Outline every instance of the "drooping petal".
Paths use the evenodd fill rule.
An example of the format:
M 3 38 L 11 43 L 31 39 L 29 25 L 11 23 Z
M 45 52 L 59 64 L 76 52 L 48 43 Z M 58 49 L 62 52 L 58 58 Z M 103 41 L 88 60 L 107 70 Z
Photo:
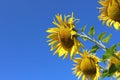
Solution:
M 82 54 L 82 58 L 76 58 L 72 61 L 76 63 L 75 64 L 74 66 L 76 66 L 72 69 L 74 73 L 78 78 L 78 80 L 81 76 L 82 80 L 98 80 L 100 76 L 100 67 L 98 63 L 99 62 L 99 58 L 96 56 L 92 54 L 89 54 L 88 51 L 84 51 L 83 56 Z
M 119 30 L 120 26 L 120 0 L 103 0 L 105 1 L 101 0 L 99 2 L 100 5 L 101 3 L 102 7 L 100 8 L 99 9 L 101 13 L 100 14 L 98 17 L 102 22 L 102 24 L 107 24 L 105 25 L 109 27 L 113 26 L 115 26 L 113 27 L 117 30 Z
M 63 15 L 58 14 L 57 16 L 56 14 L 56 19 L 54 19 L 53 24 L 57 27 L 51 28 L 50 28 L 45 32 L 51 33 L 46 37 L 51 39 L 48 41 L 50 46 L 51 46 L 51 50 L 55 50 L 54 55 L 57 54 L 58 54 L 59 57 L 65 56 L 63 57 L 65 58 L 69 57 L 67 56 L 70 55 L 71 60 L 76 54 L 79 50 L 79 48 L 84 47 L 78 44 L 83 44 L 78 40 L 76 34 L 77 36 L 77 31 L 75 29 L 75 25 L 73 24 L 74 22 L 74 18 L 75 20 L 73 13 L 72 14 L 72 15 L 68 17 L 66 16 L 65 15 L 63 19 L 62 16 Z

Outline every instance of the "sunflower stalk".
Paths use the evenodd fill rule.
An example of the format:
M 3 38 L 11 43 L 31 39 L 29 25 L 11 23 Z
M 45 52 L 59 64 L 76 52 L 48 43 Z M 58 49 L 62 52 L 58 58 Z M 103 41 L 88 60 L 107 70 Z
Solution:
M 83 32 L 81 33 L 76 34 L 81 38 L 84 38 L 91 41 L 92 42 L 93 42 L 100 47 L 105 51 L 108 49 L 103 45 L 101 41 L 98 41 L 93 38 L 89 37 L 88 35 Z M 113 57 L 114 57 L 119 60 L 120 60 L 120 58 L 114 54 L 113 53 Z
M 108 49 L 101 43 L 103 42 L 98 41 L 93 38 L 89 37 L 89 36 L 82 32 L 82 33 L 79 34 L 78 32 L 78 35 L 79 37 L 84 39 L 84 38 L 91 41 L 92 42 L 93 42 L 100 47 L 105 51 Z

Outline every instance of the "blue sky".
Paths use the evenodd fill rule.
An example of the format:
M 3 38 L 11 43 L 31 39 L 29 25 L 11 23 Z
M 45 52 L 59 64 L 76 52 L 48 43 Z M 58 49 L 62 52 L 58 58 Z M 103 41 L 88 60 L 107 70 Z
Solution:
M 119 31 L 116 31 L 112 28 L 110 29 L 105 26 L 104 27 L 98 19 L 99 12 L 96 7 L 100 7 L 100 6 L 96 0 L 92 0 L 88 1 L 84 0 L 66 0 L 68 1 L 62 0 L 0 0 L 0 80 L 76 80 L 77 78 L 72 73 L 73 62 L 68 59 L 62 60 L 62 58 L 58 58 L 58 56 L 57 55 L 53 56 L 53 52 L 54 51 L 50 52 L 50 48 L 48 45 L 46 37 L 49 34 L 45 32 L 48 28 L 55 26 L 52 23 L 53 19 L 54 19 L 56 14 L 59 13 L 67 15 L 72 13 L 73 11 L 74 13 L 76 18 L 80 18 L 80 22 L 77 25 L 77 29 L 81 28 L 82 26 L 87 25 L 87 29 L 89 30 L 90 26 L 95 25 L 96 33 L 97 36 L 100 32 L 107 31 L 108 34 L 112 33 L 113 35 L 112 40 L 111 38 L 110 45 L 111 45 L 120 41 L 118 37 L 120 33 Z M 84 45 L 89 49 L 93 43 L 89 42 L 84 42 Z M 100 58 L 103 53 L 104 52 L 100 51 L 97 54 Z

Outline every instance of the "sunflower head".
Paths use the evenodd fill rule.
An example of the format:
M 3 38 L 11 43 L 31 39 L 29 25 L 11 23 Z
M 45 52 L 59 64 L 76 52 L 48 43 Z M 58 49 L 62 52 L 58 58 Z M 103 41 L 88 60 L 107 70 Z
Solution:
M 118 66 L 120 66 L 120 60 L 116 59 L 118 58 L 112 57 L 111 57 L 109 61 L 109 63 L 108 67 L 109 69 L 111 65 L 114 64 L 115 64 L 116 68 Z M 119 70 L 115 72 L 115 76 L 118 77 L 120 76 L 120 70 Z M 120 58 L 120 51 L 119 51 L 115 53 L 116 56 Z
M 99 58 L 94 55 L 90 54 L 86 51 L 84 51 L 84 55 L 83 53 L 82 58 L 78 58 L 74 59 L 75 64 L 76 63 L 74 68 L 73 69 L 73 73 L 77 75 L 75 76 L 78 76 L 79 79 L 82 75 L 82 80 L 90 79 L 91 80 L 98 80 L 98 78 L 100 75 L 100 68 L 98 64 L 99 60 L 100 62 Z
M 101 12 L 100 16 L 99 14 L 99 19 L 102 20 L 103 24 L 106 23 L 107 26 L 110 27 L 113 25 L 116 30 L 120 29 L 120 0 L 100 0 L 99 2 L 103 7 L 99 9 Z
M 53 49 L 57 50 L 53 53 L 55 54 L 58 54 L 59 57 L 63 56 L 63 54 L 65 59 L 68 55 L 69 53 L 70 55 L 71 60 L 72 58 L 72 57 L 76 55 L 77 52 L 79 52 L 79 48 L 83 47 L 82 43 L 77 39 L 77 31 L 75 29 L 75 21 L 78 19 L 75 19 L 73 14 L 73 12 L 71 16 L 64 16 L 64 18 L 62 18 L 62 15 L 56 15 L 56 18 L 53 22 L 53 24 L 57 27 L 51 28 L 50 28 L 46 31 L 51 34 L 46 37 L 51 39 L 48 41 L 50 42 L 49 45 L 51 46 L 51 50 L 55 50 Z

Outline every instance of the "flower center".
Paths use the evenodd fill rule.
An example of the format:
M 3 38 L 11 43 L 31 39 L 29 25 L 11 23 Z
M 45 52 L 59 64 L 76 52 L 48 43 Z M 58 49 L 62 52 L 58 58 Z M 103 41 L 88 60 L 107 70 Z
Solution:
M 74 43 L 74 42 L 71 38 L 71 34 L 69 30 L 64 28 L 60 28 L 60 31 L 58 37 L 59 35 L 59 39 L 63 47 L 67 49 L 72 47 Z
M 90 56 L 88 59 L 88 57 L 84 59 L 83 59 L 80 66 L 82 72 L 87 75 L 94 75 L 96 72 L 96 67 L 95 62 Z
M 111 0 L 109 3 L 107 11 L 108 15 L 108 17 L 109 17 L 114 20 L 120 22 L 120 0 Z

